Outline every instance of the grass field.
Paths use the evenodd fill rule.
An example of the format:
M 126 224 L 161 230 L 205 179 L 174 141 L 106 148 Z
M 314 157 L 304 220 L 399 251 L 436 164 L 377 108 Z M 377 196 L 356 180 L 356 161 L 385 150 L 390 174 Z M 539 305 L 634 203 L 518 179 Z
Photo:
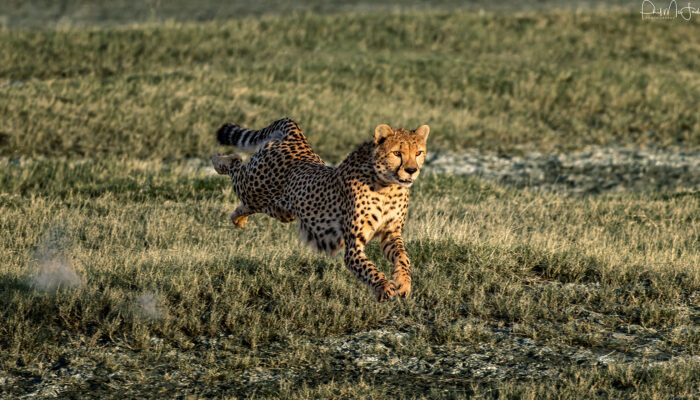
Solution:
M 286 115 L 300 122 L 315 149 L 329 161 L 338 161 L 382 122 L 413 127 L 426 122 L 432 127 L 428 152 L 476 148 L 510 154 L 581 149 L 591 145 L 678 147 L 696 150 L 700 144 L 700 58 L 698 22 L 642 22 L 637 13 L 620 10 L 546 13 L 387 12 L 276 16 L 196 23 L 154 23 L 130 26 L 0 31 L 0 375 L 0 397 L 166 397 L 170 396 L 290 398 L 370 397 L 603 398 L 693 398 L 700 390 L 700 195 L 691 191 L 627 193 L 586 196 L 538 193 L 451 175 L 423 175 L 413 187 L 405 240 L 414 268 L 412 298 L 378 305 L 338 259 L 317 254 L 298 243 L 295 224 L 284 225 L 263 216 L 252 216 L 245 230 L 236 230 L 227 220 L 237 201 L 226 179 L 214 174 L 204 158 L 218 151 L 212 132 L 225 120 L 257 127 Z M 367 253 L 384 271 L 390 267 L 374 242 Z
M 415 127 L 427 122 L 436 134 L 431 140 L 431 151 L 475 147 L 508 153 L 579 149 L 587 145 L 700 146 L 700 121 L 697 108 L 700 85 L 700 59 L 696 42 L 687 38 L 699 37 L 700 24 L 667 20 L 667 24 L 644 21 L 634 12 L 498 14 L 437 13 L 300 15 L 196 24 L 161 24 L 109 29 L 71 29 L 55 31 L 1 31 L 0 41 L 0 155 L 12 156 L 87 157 L 120 156 L 143 159 L 175 159 L 205 156 L 217 150 L 210 133 L 223 122 L 231 121 L 258 128 L 286 115 L 298 121 L 321 156 L 336 162 L 380 122 Z
M 48 374 L 60 357 L 77 364 L 87 361 L 72 354 L 78 349 L 100 359 L 105 342 L 143 351 L 136 359 L 143 365 L 168 363 L 168 350 L 197 350 L 213 388 L 234 384 L 248 368 L 287 369 L 302 372 L 312 366 L 343 390 L 358 390 L 340 370 L 316 357 L 318 349 L 305 341 L 380 328 L 411 334 L 409 340 L 395 348 L 397 358 L 429 357 L 435 345 L 480 347 L 492 345 L 490 329 L 507 326 L 515 335 L 552 346 L 565 345 L 623 354 L 653 339 L 660 340 L 656 350 L 618 367 L 591 369 L 587 366 L 567 372 L 581 378 L 554 381 L 567 393 L 622 393 L 639 388 L 655 394 L 655 385 L 674 385 L 669 393 L 685 397 L 697 389 L 697 363 L 686 365 L 699 350 L 697 293 L 700 287 L 698 195 L 639 195 L 633 194 L 570 199 L 555 195 L 536 195 L 451 176 L 425 176 L 415 188 L 406 235 L 408 249 L 415 265 L 413 298 L 379 306 L 343 266 L 341 258 L 327 258 L 297 244 L 296 228 L 264 217 L 254 217 L 244 231 L 234 230 L 226 221 L 235 200 L 225 179 L 187 163 L 97 160 L 85 162 L 47 161 L 2 166 L 0 207 L 3 326 L 0 330 L 4 368 L 12 372 L 19 365 L 34 365 L 36 375 Z M 544 390 L 552 382 L 532 382 L 524 386 L 509 378 L 494 385 L 480 385 L 478 379 L 463 381 L 446 377 L 444 387 L 474 390 Z M 219 349 L 200 350 L 198 338 L 222 335 L 228 343 L 223 361 Z M 42 275 L 74 286 L 45 293 L 32 290 Z M 71 387 L 106 391 L 110 386 L 95 378 Z M 254 387 L 265 394 L 285 392 L 284 381 Z M 376 395 L 391 388 L 392 379 L 367 386 L 367 393 Z M 631 334 L 636 338 L 623 346 L 611 338 L 614 333 Z M 101 359 L 110 372 L 135 367 Z M 373 243 L 368 254 L 387 270 L 378 247 Z M 590 380 L 622 380 L 612 388 L 601 382 L 590 388 Z M 187 365 L 175 363 L 168 368 L 186 374 Z M 310 394 L 327 390 L 310 380 Z M 135 381 L 144 385 L 154 376 L 146 374 Z M 77 278 L 66 277 L 67 269 L 75 270 Z M 167 381 L 150 385 L 167 388 Z M 657 366 L 650 362 L 672 360 Z
M 577 1 L 573 0 L 503 0 L 496 2 L 485 0 L 404 0 L 397 1 L 385 0 L 259 0 L 254 2 L 246 1 L 201 0 L 196 2 L 185 0 L 147 0 L 143 1 L 127 0 L 114 0 L 107 2 L 96 0 L 4 0 L 0 5 L 0 27 L 37 29 L 75 27 L 103 27 L 168 21 L 189 22 L 199 22 L 257 17 L 264 15 L 280 15 L 318 13 L 324 14 L 333 13 L 362 12 L 368 13 L 385 12 L 439 10 L 445 11 L 502 12 L 561 10 L 624 9 L 640 10 L 640 2 L 633 0 L 617 0 L 614 5 L 602 0 Z

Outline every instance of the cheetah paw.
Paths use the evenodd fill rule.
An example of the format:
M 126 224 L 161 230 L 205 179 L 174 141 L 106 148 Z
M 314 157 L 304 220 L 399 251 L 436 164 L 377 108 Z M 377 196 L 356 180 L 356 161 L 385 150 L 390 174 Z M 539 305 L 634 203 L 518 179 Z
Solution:
M 374 289 L 374 293 L 376 298 L 378 302 L 383 302 L 391 299 L 395 294 L 396 289 L 393 282 L 386 281 L 385 283 L 378 286 Z
M 211 158 L 215 170 L 218 174 L 227 175 L 231 169 L 234 163 L 235 162 L 240 160 L 240 157 L 237 155 L 221 155 L 217 153 Z
M 411 290 L 411 282 L 409 281 L 397 281 L 395 282 L 391 281 L 393 282 L 395 287 L 396 287 L 396 292 L 394 293 L 398 295 L 402 298 L 406 298 L 410 296 Z
M 236 213 L 232 213 L 230 217 L 231 222 L 238 228 L 242 229 L 245 227 L 248 217 L 249 216 L 245 216 L 237 215 Z

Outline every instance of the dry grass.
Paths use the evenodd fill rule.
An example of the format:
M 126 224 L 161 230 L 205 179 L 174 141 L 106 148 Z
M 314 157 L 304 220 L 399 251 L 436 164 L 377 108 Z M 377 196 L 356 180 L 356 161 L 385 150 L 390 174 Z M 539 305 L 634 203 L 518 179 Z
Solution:
M 432 127 L 431 150 L 458 150 L 473 147 L 515 153 L 531 150 L 569 150 L 591 145 L 700 145 L 700 120 L 696 109 L 700 79 L 696 43 L 688 38 L 699 37 L 699 23 L 672 21 L 660 24 L 641 20 L 637 12 L 478 14 L 460 12 L 400 13 L 273 16 L 199 24 L 156 24 L 105 29 L 71 29 L 52 31 L 0 31 L 0 154 L 9 156 L 134 157 L 145 159 L 175 159 L 206 156 L 216 150 L 210 135 L 224 120 L 259 128 L 285 115 L 299 121 L 319 154 L 335 162 L 381 121 L 411 128 L 427 122 Z
M 43 0 L 6 0 L 0 3 L 0 27 L 42 29 L 101 26 L 115 26 L 127 24 L 170 21 L 188 22 L 251 18 L 263 15 L 287 15 L 297 13 L 377 12 L 431 10 L 508 12 L 561 9 L 566 10 L 623 8 L 639 10 L 639 2 L 632 0 L 617 0 L 614 5 L 602 0 L 589 0 L 584 3 L 574 0 L 503 0 L 496 3 L 486 0 L 471 0 L 467 1 L 453 0 L 308 0 L 304 1 L 260 0 L 253 2 L 232 2 L 224 0 L 202 0 L 195 2 L 187 0 L 149 0 L 145 1 L 129 0 L 115 0 L 105 3 L 92 0 L 62 0 L 58 2 L 47 2 Z
M 156 23 L 108 28 L 0 31 L 0 263 L 0 396 L 144 397 L 165 394 L 270 398 L 463 396 L 521 398 L 588 397 L 690 398 L 698 392 L 700 253 L 700 198 L 696 192 L 638 193 L 577 197 L 529 192 L 453 176 L 423 176 L 414 187 L 405 239 L 414 265 L 414 296 L 379 306 L 337 258 L 328 258 L 299 245 L 295 227 L 255 215 L 242 232 L 227 222 L 236 200 L 227 183 L 200 160 L 218 150 L 211 132 L 227 119 L 256 128 L 285 115 L 300 121 L 315 149 L 331 162 L 339 160 L 380 122 L 411 127 L 427 122 L 432 128 L 430 151 L 476 147 L 508 153 L 576 149 L 592 145 L 700 146 L 697 98 L 700 82 L 696 21 L 651 23 L 625 11 L 476 14 L 459 11 L 274 16 L 203 23 Z M 490 356 L 506 373 L 487 379 L 462 364 L 462 375 L 449 375 L 441 362 L 452 356 Z M 353 364 L 361 357 L 338 344 L 382 329 L 405 338 L 354 342 L 378 369 Z M 415 360 L 431 364 L 435 374 L 395 372 L 392 368 Z M 383 269 L 390 268 L 373 243 L 368 254 Z M 576 354 L 585 354 L 584 364 L 574 364 Z
M 150 354 L 154 351 L 153 338 L 165 339 L 166 348 L 190 350 L 200 337 L 230 336 L 227 376 L 268 362 L 249 355 L 287 342 L 288 349 L 279 351 L 272 364 L 301 369 L 313 359 L 314 346 L 294 346 L 295 342 L 380 328 L 414 332 L 413 340 L 396 353 L 406 357 L 425 357 L 430 346 L 489 343 L 489 333 L 480 333 L 487 326 L 513 326 L 516 334 L 547 344 L 599 349 L 610 348 L 606 333 L 653 329 L 662 339 L 661 347 L 674 354 L 697 354 L 699 347 L 697 295 L 700 284 L 698 195 L 632 194 L 577 198 L 523 192 L 456 177 L 424 176 L 414 190 L 406 232 L 407 246 L 414 263 L 415 291 L 411 299 L 378 306 L 363 286 L 343 267 L 342 260 L 317 254 L 299 245 L 295 225 L 284 225 L 263 216 L 253 217 L 245 230 L 235 230 L 226 220 L 235 202 L 226 180 L 197 164 L 107 160 L 82 162 L 48 161 L 2 165 L 0 204 L 0 272 L 2 291 L 0 342 L 5 350 L 1 365 L 12 370 L 16 364 L 48 367 L 78 339 L 84 351 L 112 342 Z M 669 366 L 652 369 L 622 365 L 620 370 L 574 370 L 557 382 L 563 393 L 580 393 L 591 380 L 623 379 L 622 389 L 640 386 L 653 393 L 654 387 L 677 375 L 683 377 L 677 393 L 686 393 L 693 381 L 685 369 Z M 83 283 L 45 292 L 31 283 L 42 264 L 61 256 Z M 546 388 L 537 384 L 523 387 L 504 381 L 497 388 L 504 393 L 540 393 Z M 389 268 L 374 243 L 368 253 L 385 269 Z M 316 382 L 307 393 L 326 393 Z M 271 392 L 286 397 L 284 383 Z M 222 374 L 221 366 L 212 366 L 210 373 Z M 604 316 L 595 321 L 585 317 L 590 314 Z

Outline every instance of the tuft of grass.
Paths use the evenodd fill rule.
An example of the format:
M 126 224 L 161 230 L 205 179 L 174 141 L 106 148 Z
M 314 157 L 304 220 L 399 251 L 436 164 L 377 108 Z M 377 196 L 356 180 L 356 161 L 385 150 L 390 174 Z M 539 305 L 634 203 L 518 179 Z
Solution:
M 7 156 L 33 156 L 95 158 L 121 156 L 143 159 L 176 159 L 207 156 L 217 150 L 212 132 L 227 120 L 258 128 L 287 115 L 301 124 L 316 150 L 330 161 L 338 161 L 380 122 L 412 128 L 424 123 L 432 126 L 431 150 L 461 150 L 472 147 L 511 153 L 581 149 L 587 145 L 700 146 L 700 122 L 696 108 L 700 66 L 692 38 L 700 33 L 697 22 L 671 21 L 661 24 L 641 20 L 637 12 L 620 10 L 603 12 L 561 12 L 502 14 L 434 11 L 394 13 L 271 16 L 204 23 L 174 23 L 138 25 L 127 27 L 33 31 L 0 30 L 0 154 Z

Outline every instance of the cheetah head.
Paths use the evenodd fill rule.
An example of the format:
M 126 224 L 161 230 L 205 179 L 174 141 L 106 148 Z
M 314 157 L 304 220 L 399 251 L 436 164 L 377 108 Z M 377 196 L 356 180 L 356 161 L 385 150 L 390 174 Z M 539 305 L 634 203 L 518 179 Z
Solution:
M 401 128 L 393 129 L 385 123 L 376 127 L 374 138 L 375 145 L 374 156 L 374 169 L 380 180 L 388 184 L 396 184 L 408 189 L 419 175 L 425 158 L 426 144 L 430 129 L 426 124 L 412 131 Z

